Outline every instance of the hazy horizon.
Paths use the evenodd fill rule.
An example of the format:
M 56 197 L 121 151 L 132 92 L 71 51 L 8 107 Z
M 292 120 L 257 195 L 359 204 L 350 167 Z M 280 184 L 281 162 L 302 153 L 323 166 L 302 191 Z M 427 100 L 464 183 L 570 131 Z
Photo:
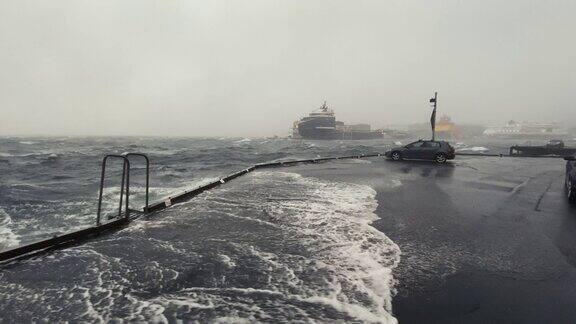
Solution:
M 217 0 L 208 2 L 135 0 L 103 1 L 69 0 L 56 2 L 7 0 L 0 3 L 0 135 L 104 136 L 109 135 L 210 137 L 286 135 L 294 121 L 320 106 L 325 99 L 339 119 L 348 123 L 370 123 L 375 129 L 391 124 L 426 123 L 430 112 L 428 101 L 435 91 L 439 92 L 439 115 L 448 114 L 456 124 L 503 125 L 507 120 L 559 122 L 568 127 L 576 127 L 576 45 L 571 41 L 576 25 L 576 2 L 527 0 L 467 2 L 454 0 L 424 1 L 328 1 L 256 0 L 248 2 Z

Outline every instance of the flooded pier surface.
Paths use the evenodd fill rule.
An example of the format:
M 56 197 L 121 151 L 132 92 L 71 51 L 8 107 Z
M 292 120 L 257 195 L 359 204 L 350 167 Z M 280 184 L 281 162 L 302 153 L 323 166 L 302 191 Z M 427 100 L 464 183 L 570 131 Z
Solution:
M 342 321 L 415 323 L 424 322 L 574 322 L 576 318 L 573 302 L 576 298 L 576 210 L 568 204 L 563 194 L 564 161 L 560 159 L 530 159 L 487 157 L 458 157 L 455 161 L 442 165 L 426 162 L 392 162 L 379 157 L 258 170 L 161 212 L 141 217 L 123 230 L 91 240 L 86 243 L 33 258 L 3 265 L 0 271 L 0 304 L 3 310 L 0 320 L 10 322 L 49 321 L 79 321 L 98 322 L 124 320 L 169 322 L 182 321 L 234 322 L 243 321 Z M 4 225 L 6 229 L 15 228 L 14 241 L 26 242 L 50 232 L 41 230 L 41 218 L 35 219 L 34 231 L 27 235 L 28 223 L 19 223 L 17 208 L 28 211 L 28 205 L 17 201 L 17 192 L 7 191 L 14 200 L 5 203 L 15 220 Z M 154 193 L 159 197 L 175 190 L 163 187 Z M 187 187 L 181 176 L 177 187 Z M 58 229 L 55 221 L 50 229 Z
M 355 167 L 330 165 L 302 169 L 301 173 L 306 176 L 369 185 L 377 191 L 378 208 L 376 212 L 380 219 L 373 224 L 400 247 L 402 260 L 394 271 L 397 292 L 393 300 L 393 312 L 401 323 L 439 322 L 518 323 L 575 322 L 576 315 L 576 209 L 568 204 L 564 192 L 564 161 L 552 159 L 530 159 L 459 157 L 453 163 L 441 166 L 425 162 L 389 162 L 375 159 L 368 163 L 359 162 Z

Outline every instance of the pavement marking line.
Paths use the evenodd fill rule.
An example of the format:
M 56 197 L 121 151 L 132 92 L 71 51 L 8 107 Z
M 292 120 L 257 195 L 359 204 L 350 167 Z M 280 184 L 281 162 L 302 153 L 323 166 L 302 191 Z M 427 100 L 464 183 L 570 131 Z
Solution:
M 534 211 L 536 211 L 540 212 L 541 211 L 540 206 L 543 199 L 547 192 L 551 189 L 553 182 L 551 181 L 548 185 L 544 191 L 540 196 L 534 208 Z

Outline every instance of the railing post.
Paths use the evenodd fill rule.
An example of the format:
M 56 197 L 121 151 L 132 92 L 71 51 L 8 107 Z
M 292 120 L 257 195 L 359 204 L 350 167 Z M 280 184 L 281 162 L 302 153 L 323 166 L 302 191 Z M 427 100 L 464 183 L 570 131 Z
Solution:
M 105 156 L 103 159 L 101 169 L 101 176 L 100 185 L 99 196 L 97 214 L 96 226 L 100 226 L 100 220 L 101 208 L 103 196 L 103 192 L 105 176 L 106 163 L 108 156 Z
M 124 165 L 126 166 L 125 171 L 126 171 L 127 168 L 127 172 L 125 172 L 126 175 L 126 203 L 125 201 L 126 206 L 125 207 L 126 219 L 129 220 L 129 212 L 130 214 L 129 206 L 130 178 L 130 164 L 129 160 L 125 156 L 124 161 L 125 161 Z M 121 213 L 120 213 L 118 218 L 120 219 Z M 123 175 L 123 182 L 124 180 L 124 173 Z
M 125 180 L 126 172 L 126 160 L 124 160 L 123 163 L 123 167 L 121 184 L 120 188 L 121 188 L 120 192 L 119 209 L 118 218 L 120 218 L 122 210 L 123 197 L 124 193 Z M 128 183 L 127 181 L 126 184 Z M 128 196 L 127 199 L 128 201 Z
M 137 156 L 141 157 L 145 159 L 146 167 L 146 186 L 145 203 L 144 212 L 147 213 L 149 205 L 149 181 L 150 163 L 149 159 L 145 154 L 139 153 L 128 153 L 124 155 L 124 156 L 128 158 L 131 156 Z
M 111 154 L 107 155 L 103 158 L 101 175 L 99 196 L 97 213 L 96 226 L 101 226 L 101 217 L 103 194 L 105 178 L 105 174 L 108 158 L 113 157 L 123 159 L 122 182 L 121 180 L 119 210 L 118 218 L 120 218 L 122 211 L 122 207 L 124 192 L 126 189 L 126 202 L 125 200 L 126 218 L 130 217 L 128 208 L 129 204 L 129 181 L 130 165 L 129 160 L 124 156 Z

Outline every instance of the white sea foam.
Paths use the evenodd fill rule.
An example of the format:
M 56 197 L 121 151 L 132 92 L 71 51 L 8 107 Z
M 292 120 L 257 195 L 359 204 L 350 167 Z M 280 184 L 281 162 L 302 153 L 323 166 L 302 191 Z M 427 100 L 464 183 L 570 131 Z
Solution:
M 18 246 L 19 242 L 18 236 L 15 234 L 11 228 L 12 224 L 12 221 L 9 215 L 0 207 L 0 251 L 8 249 L 12 247 Z
M 53 262 L 76 263 L 81 259 L 87 270 L 73 289 L 69 287 L 53 292 L 22 287 L 4 288 L 3 292 L 17 291 L 19 296 L 38 296 L 26 298 L 32 304 L 50 302 L 52 309 L 42 308 L 50 318 L 66 318 L 72 321 L 105 322 L 115 320 L 121 313 L 124 321 L 147 322 L 167 322 L 184 314 L 194 319 L 195 314 L 207 312 L 209 322 L 248 322 L 287 321 L 293 316 L 310 321 L 329 322 L 335 319 L 329 314 L 344 313 L 351 321 L 390 323 L 397 322 L 391 314 L 391 300 L 394 280 L 391 272 L 399 261 L 400 251 L 394 243 L 369 224 L 379 218 L 374 212 L 377 206 L 376 192 L 368 186 L 306 178 L 294 173 L 274 172 L 255 172 L 239 181 L 240 185 L 230 184 L 173 209 L 173 213 L 149 222 L 148 225 L 161 223 L 165 226 L 174 226 L 174 217 L 195 218 L 189 213 L 206 214 L 217 211 L 223 218 L 228 215 L 246 223 L 252 214 L 256 223 L 266 228 L 270 225 L 271 233 L 283 233 L 307 253 L 295 255 L 272 249 L 267 244 L 257 247 L 245 241 L 222 240 L 231 250 L 217 252 L 214 261 L 229 272 L 240 271 L 246 260 L 258 260 L 258 272 L 266 277 L 258 288 L 225 286 L 226 278 L 214 277 L 220 283 L 213 287 L 188 287 L 151 297 L 142 297 L 133 285 L 142 285 L 143 289 L 170 284 L 181 277 L 171 264 L 148 259 L 137 259 L 137 269 L 121 258 L 98 252 L 88 245 L 62 251 Z M 190 245 L 179 246 L 177 241 L 146 237 L 146 241 L 160 251 L 188 262 L 206 251 L 190 249 Z M 99 242 L 105 246 L 120 246 L 126 242 L 113 240 L 131 239 L 140 240 L 144 237 L 127 234 Z M 173 193 L 175 188 L 153 188 L 158 196 L 165 190 Z M 262 220 L 264 209 L 272 223 Z M 318 314 L 327 309 L 333 309 L 324 317 Z M 66 313 L 72 303 L 75 314 Z M 111 188 L 104 194 L 111 195 L 115 189 Z M 139 227 L 136 223 L 128 228 Z
M 310 253 L 311 259 L 277 254 L 251 245 L 229 242 L 240 252 L 261 260 L 263 269 L 268 269 L 270 276 L 267 290 L 257 290 L 248 288 L 212 288 L 210 302 L 226 308 L 235 309 L 240 306 L 218 296 L 232 289 L 238 293 L 255 294 L 268 294 L 277 300 L 281 296 L 285 301 L 276 301 L 276 308 L 294 307 L 290 301 L 298 301 L 330 307 L 359 321 L 390 323 L 395 323 L 396 319 L 391 314 L 391 303 L 394 280 L 392 274 L 400 259 L 399 247 L 370 224 L 379 217 L 373 212 L 377 209 L 376 193 L 370 186 L 326 181 L 303 177 L 295 173 L 275 172 L 254 172 L 249 178 L 251 183 L 239 190 L 223 189 L 232 200 L 215 191 L 190 205 L 195 210 L 208 212 L 214 209 L 231 217 L 245 219 L 247 216 L 235 215 L 241 209 L 260 213 L 264 210 L 270 222 L 254 217 L 254 222 L 283 230 L 291 235 L 294 240 Z M 185 297 L 192 303 L 197 303 L 200 297 L 198 289 L 194 289 L 195 294 Z M 257 311 L 258 319 L 270 315 L 264 311 Z M 228 262 L 227 258 L 220 256 L 222 262 Z
M 219 180 L 219 178 L 213 177 L 206 177 L 187 183 L 186 185 L 177 187 L 149 187 L 149 202 L 151 203 L 164 200 L 172 196 L 180 194 L 186 191 L 192 190 L 215 181 Z M 111 212 L 118 206 L 117 204 L 121 189 L 119 185 L 104 187 L 103 194 L 103 205 L 106 205 L 106 211 Z M 130 186 L 130 197 L 131 205 L 135 205 L 135 207 L 142 207 L 145 203 L 145 197 L 146 191 L 144 186 Z
M 288 226 L 296 227 L 308 236 L 317 238 L 307 243 L 309 248 L 317 251 L 314 255 L 318 258 L 317 267 L 334 274 L 329 289 L 320 293 L 316 291 L 307 291 L 304 298 L 331 304 L 337 309 L 345 311 L 350 315 L 361 320 L 372 321 L 377 317 L 385 322 L 394 322 L 391 312 L 391 300 L 393 280 L 391 271 L 398 264 L 400 252 L 398 246 L 369 224 L 379 218 L 374 212 L 377 206 L 376 193 L 372 188 L 362 185 L 323 181 L 312 178 L 307 178 L 291 173 L 273 173 L 263 172 L 254 174 L 256 178 L 280 177 L 287 181 L 293 181 L 306 189 L 301 194 L 307 199 L 299 200 L 287 200 L 271 205 L 271 211 L 286 221 Z M 362 300 L 357 300 L 356 295 L 363 296 Z
M 485 147 L 477 146 L 475 147 L 468 147 L 458 148 L 457 151 L 467 151 L 480 152 L 484 152 L 489 151 L 489 149 Z
M 260 260 L 262 269 L 270 273 L 266 289 L 226 287 L 193 287 L 146 301 L 133 297 L 133 319 L 149 319 L 155 316 L 162 316 L 156 311 L 161 309 L 188 313 L 208 309 L 225 310 L 226 316 L 212 319 L 217 322 L 251 322 L 266 319 L 272 320 L 277 316 L 266 309 L 284 309 L 301 314 L 306 319 L 308 310 L 297 305 L 303 303 L 315 305 L 320 308 L 328 307 L 345 314 L 356 321 L 380 323 L 397 323 L 392 314 L 391 303 L 394 280 L 391 273 L 400 260 L 400 251 L 396 244 L 369 224 L 379 218 L 374 212 L 377 206 L 376 193 L 372 188 L 362 185 L 324 181 L 284 172 L 257 172 L 249 176 L 249 186 L 235 190 L 241 197 L 228 198 L 231 189 L 221 189 L 183 206 L 191 211 L 220 211 L 232 217 L 246 219 L 244 215 L 236 215 L 239 209 L 252 210 L 256 213 L 266 210 L 272 220 L 277 220 L 273 224 L 254 218 L 254 222 L 289 232 L 311 254 L 311 259 L 275 253 L 243 243 L 227 242 L 237 250 L 238 255 L 247 255 Z M 235 269 L 238 263 L 227 254 L 218 254 L 218 261 L 228 269 Z M 257 189 L 263 191 L 278 190 L 267 195 Z M 238 295 L 238 299 L 231 298 L 229 294 Z M 320 320 L 329 321 L 328 317 Z
M 353 164 L 369 164 L 373 163 L 369 160 L 359 159 L 351 159 L 347 160 L 343 160 L 344 163 Z
M 219 255 L 220 260 L 225 266 L 229 268 L 233 268 L 236 267 L 236 264 L 229 256 L 222 254 Z

